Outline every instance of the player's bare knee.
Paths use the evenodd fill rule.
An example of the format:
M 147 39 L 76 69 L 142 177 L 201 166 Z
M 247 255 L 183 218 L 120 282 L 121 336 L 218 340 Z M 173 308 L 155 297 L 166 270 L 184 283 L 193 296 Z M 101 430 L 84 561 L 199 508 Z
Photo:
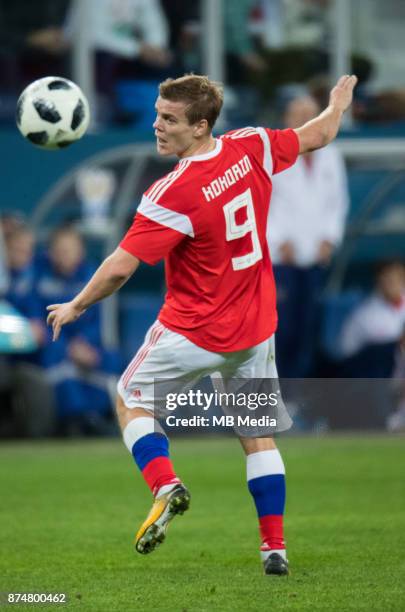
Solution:
M 271 437 L 256 438 L 244 437 L 240 437 L 239 439 L 245 453 L 247 455 L 267 450 L 272 450 L 277 448 L 274 439 Z
M 135 418 L 142 417 L 148 417 L 153 418 L 153 414 L 151 412 L 139 407 L 131 408 L 126 406 L 121 396 L 117 393 L 116 410 L 118 421 L 122 430 L 126 427 L 126 425 Z

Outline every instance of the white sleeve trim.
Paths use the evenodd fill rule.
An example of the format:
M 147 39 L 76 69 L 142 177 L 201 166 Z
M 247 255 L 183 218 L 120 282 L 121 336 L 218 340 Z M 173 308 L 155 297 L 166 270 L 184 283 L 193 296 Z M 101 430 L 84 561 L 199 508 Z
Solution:
M 161 205 L 153 202 L 148 197 L 144 195 L 138 208 L 137 211 L 146 217 L 158 223 L 191 237 L 194 237 L 194 233 L 193 226 L 190 219 L 187 215 L 168 209 Z
M 267 133 L 263 127 L 257 127 L 256 129 L 260 136 L 264 147 L 263 166 L 270 179 L 273 173 L 273 164 L 271 150 L 271 146 L 269 138 Z

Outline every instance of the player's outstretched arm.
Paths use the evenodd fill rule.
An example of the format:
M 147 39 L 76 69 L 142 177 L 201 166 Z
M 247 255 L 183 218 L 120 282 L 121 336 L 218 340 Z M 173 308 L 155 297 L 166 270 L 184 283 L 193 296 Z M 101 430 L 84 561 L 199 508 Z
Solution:
M 78 319 L 90 306 L 115 292 L 129 279 L 139 266 L 140 261 L 135 257 L 123 249 L 118 247 L 110 256 L 106 258 L 80 293 L 70 302 L 59 304 L 54 304 L 47 307 L 49 314 L 47 318 L 47 324 L 52 326 L 54 341 L 58 339 L 62 326 Z
M 299 128 L 295 130 L 299 140 L 300 147 L 299 152 L 300 154 L 312 151 L 323 147 L 330 143 L 336 136 L 338 132 L 343 114 L 349 107 L 352 103 L 353 91 L 357 81 L 357 77 L 353 75 L 344 75 L 338 81 L 334 88 L 331 90 L 328 107 L 319 115 Z

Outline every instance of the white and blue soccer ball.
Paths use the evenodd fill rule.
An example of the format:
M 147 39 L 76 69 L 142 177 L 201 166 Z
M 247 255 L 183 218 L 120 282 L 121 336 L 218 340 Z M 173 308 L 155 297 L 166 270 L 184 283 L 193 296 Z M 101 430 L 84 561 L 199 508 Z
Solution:
M 90 113 L 88 101 L 80 88 L 70 80 L 63 78 L 50 76 L 35 81 L 25 88 L 18 100 L 16 111 L 16 123 L 23 136 L 36 146 L 47 149 L 58 149 L 68 146 L 82 137 L 88 127 L 90 119 Z

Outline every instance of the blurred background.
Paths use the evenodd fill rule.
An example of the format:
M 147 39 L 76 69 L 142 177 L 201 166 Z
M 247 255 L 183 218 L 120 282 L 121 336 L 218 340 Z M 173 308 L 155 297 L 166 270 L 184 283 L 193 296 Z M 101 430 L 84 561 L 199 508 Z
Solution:
M 279 328 L 276 341 L 279 371 L 297 431 L 323 431 L 339 429 L 378 429 L 396 432 L 405 429 L 405 92 L 404 52 L 405 4 L 400 0 L 237 0 L 38 0 L 34 3 L 0 0 L 0 149 L 2 173 L 0 244 L 0 437 L 37 436 L 117 435 L 112 408 L 116 378 L 141 344 L 147 327 L 153 322 L 165 296 L 163 265 L 142 267 L 120 293 L 92 309 L 62 334 L 61 341 L 53 346 L 45 325 L 45 305 L 70 299 L 90 277 L 98 263 L 113 250 L 128 227 L 145 188 L 173 166 L 173 160 L 157 158 L 153 138 L 154 102 L 160 80 L 190 72 L 203 73 L 225 84 L 225 106 L 216 133 L 243 126 L 298 127 L 327 105 L 329 89 L 342 73 L 355 73 L 359 80 L 353 105 L 335 144 L 300 159 L 294 168 L 276 177 L 268 227 L 268 238 L 278 286 Z M 50 75 L 67 77 L 78 83 L 89 98 L 93 116 L 90 132 L 81 142 L 60 152 L 41 151 L 23 140 L 15 126 L 15 105 L 21 91 L 33 80 Z

